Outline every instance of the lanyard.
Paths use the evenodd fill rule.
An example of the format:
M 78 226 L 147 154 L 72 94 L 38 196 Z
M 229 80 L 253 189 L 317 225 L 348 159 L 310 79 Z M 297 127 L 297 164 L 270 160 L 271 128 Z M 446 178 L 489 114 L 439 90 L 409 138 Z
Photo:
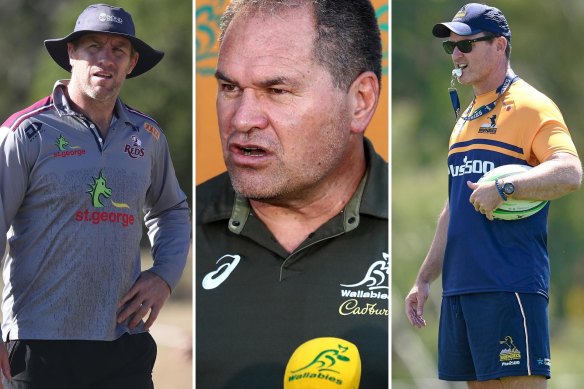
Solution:
M 494 109 L 499 98 L 505 93 L 512 83 L 513 83 L 520 78 L 510 69 L 509 69 L 503 82 L 496 90 L 497 96 L 494 101 L 486 105 L 484 105 L 478 108 L 469 116 L 463 116 L 462 119 L 466 121 L 471 121 L 480 117 L 486 114 Z M 455 118 L 458 119 L 460 115 L 460 103 L 457 91 L 454 86 L 456 75 L 454 70 L 450 88 L 448 89 L 455 114 Z M 475 96 L 467 112 L 471 110 L 477 97 Z

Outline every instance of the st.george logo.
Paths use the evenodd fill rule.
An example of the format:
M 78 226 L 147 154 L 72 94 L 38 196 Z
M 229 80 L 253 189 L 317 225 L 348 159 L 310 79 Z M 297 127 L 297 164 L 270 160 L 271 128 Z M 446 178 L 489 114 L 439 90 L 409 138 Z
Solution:
M 100 170 L 100 173 L 98 177 L 93 177 L 93 183 L 89 185 L 90 189 L 86 192 L 91 196 L 92 202 L 93 207 L 99 208 L 103 208 L 105 206 L 101 201 L 100 197 L 109 198 L 111 197 L 112 192 L 111 188 L 107 187 L 107 183 L 105 178 Z
M 91 198 L 91 204 L 93 208 L 79 209 L 75 214 L 75 221 L 80 222 L 85 222 L 97 225 L 103 223 L 110 223 L 119 224 L 125 227 L 135 224 L 135 216 L 130 212 L 124 212 L 119 208 L 130 208 L 128 204 L 115 202 L 111 199 L 113 192 L 112 188 L 108 184 L 103 171 L 100 171 L 98 177 L 92 177 L 93 182 L 89 184 L 89 188 L 86 192 Z M 110 206 L 110 202 L 118 210 L 107 210 Z
M 202 284 L 203 288 L 208 290 L 215 289 L 225 281 L 233 271 L 239 263 L 241 258 L 239 255 L 233 255 L 227 254 L 223 256 L 216 262 L 219 266 L 216 270 L 209 273 L 203 278 Z
M 79 146 L 71 146 L 69 141 L 61 134 L 55 141 L 55 145 L 59 151 L 53 153 L 53 156 L 62 158 L 76 156 L 81 156 L 86 154 L 86 151 Z

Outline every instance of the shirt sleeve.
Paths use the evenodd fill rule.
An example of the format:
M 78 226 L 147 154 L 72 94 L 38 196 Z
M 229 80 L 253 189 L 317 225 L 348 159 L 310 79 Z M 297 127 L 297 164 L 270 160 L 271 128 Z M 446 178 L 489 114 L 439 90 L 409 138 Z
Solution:
M 559 152 L 565 152 L 573 155 L 578 156 L 577 151 L 568 130 L 565 126 L 557 125 L 560 123 L 548 123 L 539 130 L 535 136 L 532 145 L 533 154 L 539 162 L 545 161 L 553 154 Z
M 530 162 L 534 162 L 534 164 L 540 163 L 546 160 L 555 153 L 560 152 L 565 152 L 577 156 L 578 154 L 566 124 L 560 111 L 552 101 L 547 99 L 535 99 L 531 103 L 536 105 L 533 111 L 537 113 L 538 119 L 540 124 L 538 129 L 533 135 L 531 142 L 531 151 Z
M 29 142 L 24 132 L 20 132 L 18 128 L 14 130 L 4 126 L 0 128 L 0 149 L 1 153 L 0 168 L 0 252 L 4 253 L 6 248 L 7 238 L 7 233 L 24 199 L 28 185 L 30 168 L 31 164 L 29 154 Z
M 176 287 L 184 269 L 190 248 L 191 232 L 190 211 L 185 194 L 180 187 L 175 173 L 165 136 L 161 136 L 154 156 L 151 181 L 151 186 L 147 192 L 145 207 L 145 224 L 148 230 L 148 234 L 152 249 L 152 255 L 154 259 L 153 267 L 149 270 L 164 279 L 172 290 Z

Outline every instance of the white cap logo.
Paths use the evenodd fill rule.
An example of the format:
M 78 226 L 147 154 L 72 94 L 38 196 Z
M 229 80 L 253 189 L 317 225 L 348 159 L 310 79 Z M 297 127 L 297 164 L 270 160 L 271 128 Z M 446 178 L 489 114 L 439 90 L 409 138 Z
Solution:
M 100 13 L 99 16 L 99 21 L 104 22 L 114 22 L 119 24 L 123 24 L 123 19 L 121 18 L 110 15 L 108 15 L 105 13 Z

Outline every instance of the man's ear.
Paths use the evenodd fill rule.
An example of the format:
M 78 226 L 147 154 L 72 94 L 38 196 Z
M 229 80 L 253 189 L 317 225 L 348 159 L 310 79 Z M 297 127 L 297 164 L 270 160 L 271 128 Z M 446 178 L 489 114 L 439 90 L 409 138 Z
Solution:
M 496 43 L 497 45 L 497 51 L 505 51 L 508 44 L 507 39 L 504 37 L 498 37 L 502 39 L 497 39 Z
M 377 76 L 371 71 L 367 71 L 358 76 L 351 85 L 348 92 L 351 99 L 351 131 L 355 133 L 363 133 L 369 124 L 375 112 L 379 100 L 380 86 Z
M 132 72 L 136 65 L 138 61 L 139 57 L 139 53 L 136 51 L 135 51 L 133 56 L 131 59 L 131 63 L 129 71 L 127 72 L 127 76 L 128 75 Z
M 73 43 L 69 42 L 67 42 L 67 50 L 69 58 L 69 62 L 71 66 L 71 60 L 73 52 L 74 54 L 75 49 Z

